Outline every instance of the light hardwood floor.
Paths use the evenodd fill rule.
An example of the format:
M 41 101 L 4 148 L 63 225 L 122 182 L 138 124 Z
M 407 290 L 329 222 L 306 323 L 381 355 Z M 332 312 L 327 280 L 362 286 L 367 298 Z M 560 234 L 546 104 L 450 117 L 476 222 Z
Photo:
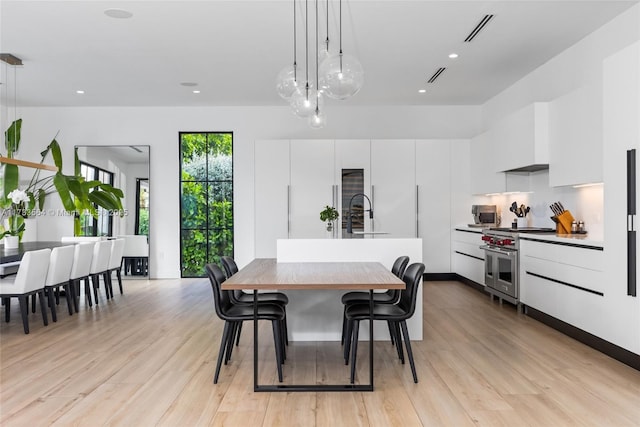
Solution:
M 511 305 L 501 306 L 484 295 L 457 282 L 428 282 L 424 284 L 424 340 L 413 344 L 420 383 L 414 385 L 408 364 L 401 365 L 389 342 L 376 342 L 376 391 L 372 393 L 253 393 L 252 388 L 252 325 L 245 324 L 240 346 L 235 349 L 230 365 L 223 366 L 218 386 L 212 383 L 222 324 L 215 316 L 210 284 L 205 280 L 125 281 L 125 293 L 91 308 L 82 305 L 80 314 L 69 317 L 63 300 L 58 322 L 44 328 L 38 313 L 30 315 L 31 334 L 23 335 L 17 304 L 12 304 L 12 322 L 0 326 L 0 426 L 89 426 L 112 425 L 141 426 L 464 426 L 470 425 L 504 426 L 640 426 L 640 373 L 517 312 Z M 291 343 L 284 371 L 286 381 L 345 382 L 349 370 L 341 364 L 339 343 Z M 261 382 L 275 381 L 275 368 L 270 325 L 261 326 Z M 366 381 L 366 346 L 360 348 L 359 376 Z

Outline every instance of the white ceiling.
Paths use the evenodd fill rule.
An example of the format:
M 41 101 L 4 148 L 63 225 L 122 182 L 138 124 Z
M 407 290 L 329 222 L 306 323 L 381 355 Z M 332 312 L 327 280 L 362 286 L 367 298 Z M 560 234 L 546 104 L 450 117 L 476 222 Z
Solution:
M 275 79 L 278 71 L 293 61 L 293 0 L 219 1 L 56 1 L 0 0 L 0 53 L 12 53 L 25 63 L 17 69 L 17 104 L 28 106 L 190 106 L 285 105 L 275 92 Z M 392 105 L 481 104 L 639 1 L 522 1 L 343 0 L 343 49 L 360 59 L 365 71 L 365 87 L 348 101 L 331 101 L 351 105 Z M 3 65 L 3 99 L 4 104 L 13 105 L 12 68 Z M 329 2 L 331 50 L 337 49 L 337 0 Z M 495 14 L 494 18 L 471 44 L 462 42 L 485 14 Z M 298 20 L 298 63 L 304 75 L 304 45 L 303 22 Z M 113 19 L 103 13 L 108 8 L 122 8 L 134 14 L 130 19 Z M 321 39 L 325 32 L 325 0 L 320 0 Z M 438 67 L 448 67 L 434 84 L 426 84 Z M 200 95 L 192 94 L 193 88 L 181 86 L 180 82 L 197 82 Z M 310 22 L 314 22 L 315 0 L 309 0 Z M 302 19 L 305 1 L 298 0 L 298 17 Z M 310 63 L 314 61 L 314 33 L 310 38 L 311 54 Z M 461 56 L 454 61 L 447 57 L 454 51 Z M 417 92 L 420 88 L 428 89 L 424 95 Z M 85 95 L 75 94 L 81 88 Z

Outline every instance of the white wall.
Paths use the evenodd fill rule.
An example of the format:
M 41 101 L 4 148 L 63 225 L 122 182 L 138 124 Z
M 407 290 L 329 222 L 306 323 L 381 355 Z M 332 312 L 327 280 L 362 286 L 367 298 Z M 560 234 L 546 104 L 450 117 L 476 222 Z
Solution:
M 74 145 L 150 145 L 150 178 L 152 195 L 150 219 L 150 274 L 152 278 L 166 278 L 179 277 L 179 181 L 178 132 L 183 131 L 234 131 L 235 255 L 240 264 L 245 264 L 254 257 L 253 180 L 253 140 L 258 139 L 353 139 L 364 138 L 390 139 L 467 138 L 477 133 L 480 125 L 480 108 L 475 106 L 375 107 L 352 107 L 328 106 L 329 125 L 323 130 L 310 130 L 306 122 L 293 116 L 288 107 L 203 107 L 195 108 L 163 107 L 115 108 L 22 108 L 23 119 L 21 158 L 28 160 L 39 159 L 39 153 L 60 130 L 57 140 L 62 146 L 66 173 L 72 172 L 73 149 Z M 71 218 L 64 219 L 48 217 L 39 219 L 39 240 L 57 240 L 71 228 Z M 51 198 L 49 207 L 59 207 L 59 202 Z

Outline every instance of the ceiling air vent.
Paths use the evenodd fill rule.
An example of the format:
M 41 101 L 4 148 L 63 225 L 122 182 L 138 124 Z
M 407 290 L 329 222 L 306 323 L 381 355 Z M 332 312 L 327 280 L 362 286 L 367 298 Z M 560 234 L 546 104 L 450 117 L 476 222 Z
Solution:
M 442 73 L 442 72 L 446 70 L 446 68 L 442 67 L 441 67 L 434 73 L 428 81 L 428 83 L 434 83 L 434 82 Z
M 489 22 L 494 16 L 495 15 L 485 15 L 482 19 L 478 24 L 465 39 L 464 42 L 471 42 L 478 34 Z

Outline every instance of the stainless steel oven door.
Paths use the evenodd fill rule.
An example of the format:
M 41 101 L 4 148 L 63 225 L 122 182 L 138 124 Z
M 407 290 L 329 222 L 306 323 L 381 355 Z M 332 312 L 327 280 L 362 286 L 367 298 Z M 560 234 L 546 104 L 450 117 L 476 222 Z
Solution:
M 517 250 L 511 250 L 486 246 L 482 248 L 485 250 L 485 285 L 517 300 L 519 296 L 518 269 L 518 254 Z

